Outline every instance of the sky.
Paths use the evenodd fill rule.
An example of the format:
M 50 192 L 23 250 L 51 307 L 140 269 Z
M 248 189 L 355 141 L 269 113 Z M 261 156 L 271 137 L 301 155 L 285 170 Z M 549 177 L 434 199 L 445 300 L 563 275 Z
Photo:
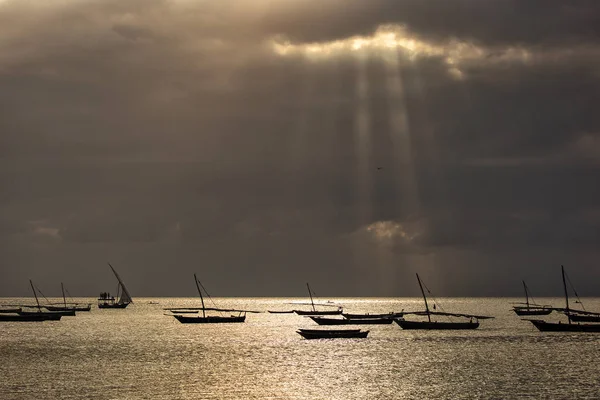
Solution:
M 445 0 L 60 0 L 0 0 L 0 297 L 29 295 L 29 278 L 47 295 L 59 295 L 62 281 L 74 296 L 93 296 L 117 286 L 107 261 L 119 272 L 133 296 L 194 296 L 194 271 L 213 296 L 304 296 L 307 281 L 319 296 L 418 296 L 417 272 L 438 296 L 520 296 L 522 278 L 535 296 L 561 295 L 560 264 L 564 265 L 580 296 L 600 296 L 600 5 L 599 1 Z

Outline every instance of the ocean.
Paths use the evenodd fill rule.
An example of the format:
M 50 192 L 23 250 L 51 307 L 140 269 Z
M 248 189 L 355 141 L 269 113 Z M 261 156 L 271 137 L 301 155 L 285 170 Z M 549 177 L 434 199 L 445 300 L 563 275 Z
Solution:
M 248 313 L 245 324 L 181 324 L 162 309 L 168 307 L 199 307 L 198 298 L 135 298 L 133 304 L 122 310 L 98 310 L 93 299 L 76 299 L 94 304 L 92 310 L 56 322 L 0 323 L 0 400 L 78 399 L 377 399 L 600 399 L 600 333 L 542 333 L 512 312 L 510 303 L 523 299 L 500 298 L 438 298 L 446 311 L 491 315 L 497 318 L 481 321 L 480 329 L 469 331 L 405 331 L 395 324 L 360 327 L 371 331 L 367 339 L 304 340 L 295 332 L 299 328 L 316 328 L 316 324 L 308 318 L 292 314 Z M 348 312 L 387 312 L 422 308 L 421 298 L 345 298 L 333 300 L 343 305 Z M 301 308 L 290 303 L 307 299 L 265 298 L 217 298 L 214 303 L 223 308 L 239 308 L 262 311 Z M 600 298 L 590 298 L 582 300 L 589 310 L 600 310 Z M 31 303 L 31 299 L 4 299 L 0 304 Z M 562 306 L 561 297 L 537 301 Z M 556 320 L 562 318 L 554 313 L 541 319 Z

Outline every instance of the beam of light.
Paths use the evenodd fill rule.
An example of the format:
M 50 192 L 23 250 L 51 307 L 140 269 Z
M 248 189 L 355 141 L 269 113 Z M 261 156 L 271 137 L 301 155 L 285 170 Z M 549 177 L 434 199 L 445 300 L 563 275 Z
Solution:
M 364 54 L 359 53 L 356 58 L 357 70 L 357 80 L 355 90 L 355 102 L 356 106 L 354 114 L 355 154 L 357 158 L 357 180 L 356 184 L 357 196 L 357 218 L 360 225 L 368 224 L 371 219 L 372 211 L 371 190 L 370 169 L 369 165 L 371 149 L 369 99 L 369 82 L 367 77 L 366 64 L 367 59 Z

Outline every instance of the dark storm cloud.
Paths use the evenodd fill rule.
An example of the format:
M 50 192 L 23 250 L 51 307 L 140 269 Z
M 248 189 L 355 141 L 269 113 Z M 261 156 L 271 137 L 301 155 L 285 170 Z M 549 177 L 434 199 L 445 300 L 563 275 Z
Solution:
M 600 165 L 600 120 L 594 108 L 600 101 L 598 7 L 592 2 L 562 3 L 438 1 L 312 2 L 308 1 L 136 2 L 77 2 L 54 5 L 6 1 L 0 4 L 0 157 L 0 227 L 3 294 L 23 294 L 27 277 L 51 279 L 68 274 L 87 295 L 101 289 L 95 277 L 110 285 L 110 274 L 101 272 L 106 259 L 113 260 L 134 293 L 153 295 L 193 295 L 193 287 L 180 288 L 192 271 L 199 270 L 219 295 L 301 295 L 306 279 L 336 295 L 408 295 L 416 293 L 410 272 L 420 270 L 443 276 L 436 285 L 449 294 L 504 294 L 518 289 L 518 275 L 531 276 L 564 262 L 580 272 L 595 266 L 600 228 L 600 193 L 595 183 Z M 308 47 L 354 38 L 375 42 L 384 25 L 415 45 L 413 50 L 364 49 L 364 65 L 349 39 L 344 50 L 311 54 Z M 479 280 L 476 293 L 462 282 Z M 368 141 L 359 136 L 359 124 L 366 126 Z

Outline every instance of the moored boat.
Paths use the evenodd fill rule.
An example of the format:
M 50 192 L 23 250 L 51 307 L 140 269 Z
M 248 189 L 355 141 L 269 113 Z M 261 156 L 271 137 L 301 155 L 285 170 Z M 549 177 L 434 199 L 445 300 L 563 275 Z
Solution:
M 202 316 L 196 316 L 182 315 L 179 313 L 175 313 L 179 310 L 175 309 L 171 310 L 173 317 L 177 319 L 181 323 L 187 324 L 210 323 L 241 323 L 245 322 L 246 316 L 246 311 L 239 311 L 239 315 L 231 315 L 227 316 L 223 315 L 215 316 L 210 316 L 206 315 L 207 308 L 205 306 L 204 299 L 201 288 L 204 288 L 194 273 L 194 279 L 201 300 L 202 308 L 199 310 L 194 310 L 197 312 L 201 310 L 202 312 Z M 225 311 L 217 308 L 211 308 L 211 310 L 215 310 L 221 312 Z M 205 289 L 206 294 L 210 298 L 207 291 Z M 188 309 L 184 311 L 195 311 Z
M 342 317 L 349 319 L 361 319 L 384 318 L 389 318 L 391 319 L 403 317 L 404 313 L 402 312 L 391 312 L 387 313 L 382 313 L 376 314 L 366 313 L 362 314 L 350 313 L 342 313 Z
M 594 322 L 598 322 L 592 319 L 599 313 L 594 313 L 583 310 L 578 310 L 570 309 L 569 298 L 566 281 L 566 276 L 564 266 L 561 265 L 562 280 L 566 307 L 563 309 L 555 309 L 558 311 L 562 311 L 568 318 L 568 323 L 562 323 L 562 321 L 554 322 L 548 322 L 543 320 L 533 319 L 525 319 L 532 323 L 539 331 L 548 332 L 600 332 L 600 324 Z M 582 322 L 591 322 L 593 323 L 581 323 L 573 319 L 574 315 L 576 318 L 589 317 L 588 321 L 580 320 Z
M 431 311 L 428 304 L 427 297 L 424 290 L 422 282 L 417 272 L 416 277 L 424 300 L 426 311 L 408 312 L 404 312 L 404 315 L 418 315 L 427 316 L 427 321 L 421 321 L 407 320 L 403 318 L 399 318 L 395 319 L 397 324 L 404 329 L 411 330 L 462 330 L 475 329 L 479 327 L 479 319 L 489 319 L 493 317 L 460 313 L 450 313 L 442 311 Z M 432 320 L 432 316 L 465 318 L 469 321 L 456 321 L 450 320 L 446 321 Z M 434 303 L 434 309 L 438 308 Z
M 359 329 L 346 329 L 332 330 L 310 329 L 298 329 L 297 333 L 306 339 L 325 339 L 348 338 L 366 338 L 370 331 L 362 331 Z
M 522 281 L 525 293 L 525 303 L 516 303 L 517 305 L 513 306 L 513 310 L 516 314 L 520 316 L 539 315 L 546 315 L 550 314 L 553 310 L 552 306 L 544 305 L 540 305 L 533 302 L 532 304 L 529 300 L 530 298 L 527 285 L 526 285 L 525 281 Z
M 337 305 L 327 304 L 321 304 L 321 306 L 326 307 L 336 307 L 336 310 L 317 310 L 314 301 L 313 297 L 313 293 L 308 283 L 306 283 L 310 299 L 310 304 L 313 310 L 294 310 L 292 311 L 298 315 L 306 316 L 317 315 L 338 315 L 342 314 L 343 310 L 341 306 Z

